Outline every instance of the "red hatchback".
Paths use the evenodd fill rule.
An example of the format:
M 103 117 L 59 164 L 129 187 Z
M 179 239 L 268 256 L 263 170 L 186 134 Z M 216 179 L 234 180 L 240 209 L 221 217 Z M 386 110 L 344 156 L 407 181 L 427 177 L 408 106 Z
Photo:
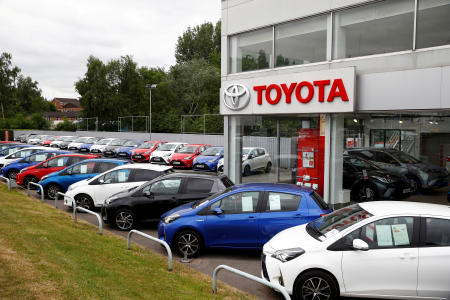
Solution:
M 83 160 L 99 157 L 98 155 L 82 154 L 66 154 L 57 156 L 51 158 L 38 164 L 23 169 L 16 175 L 16 183 L 25 187 L 27 187 L 29 182 L 39 182 L 43 176 L 63 169 L 75 163 L 79 162 Z
M 175 168 L 192 168 L 193 162 L 193 160 L 211 145 L 201 144 L 188 144 L 172 155 L 172 156 L 169 160 L 169 165 L 173 166 Z
M 49 147 L 51 142 L 52 142 L 58 138 L 60 137 L 58 136 L 54 136 L 50 137 L 46 140 L 42 141 L 41 144 L 42 146 Z
M 152 152 L 158 148 L 161 144 L 166 143 L 168 142 L 164 141 L 146 141 L 137 148 L 132 152 L 131 157 L 132 161 L 137 162 L 149 162 L 150 156 Z

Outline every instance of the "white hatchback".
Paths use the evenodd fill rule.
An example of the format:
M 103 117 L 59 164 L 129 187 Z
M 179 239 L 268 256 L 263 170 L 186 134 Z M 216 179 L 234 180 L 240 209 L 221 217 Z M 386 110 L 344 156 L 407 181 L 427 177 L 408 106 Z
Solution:
M 172 171 L 172 166 L 166 166 L 147 164 L 125 164 L 109 170 L 90 179 L 83 180 L 70 185 L 66 194 L 67 195 L 75 199 L 77 205 L 92 210 L 96 207 L 101 207 L 106 199 L 113 195 L 139 186 L 159 176 Z M 64 197 L 64 203 L 66 206 L 73 207 L 69 197 Z
M 175 153 L 187 144 L 188 143 L 178 142 L 171 142 L 169 143 L 161 144 L 158 148 L 158 149 L 152 152 L 150 156 L 150 163 L 159 164 L 164 164 L 168 165 L 169 164 L 169 160 L 174 153 Z
M 242 171 L 244 176 L 251 175 L 252 172 L 258 170 L 263 170 L 267 173 L 270 173 L 272 165 L 271 157 L 268 153 L 264 148 L 252 147 L 244 147 L 242 150 Z
M 263 247 L 262 262 L 262 275 L 266 280 L 283 285 L 294 299 L 336 299 L 338 295 L 355 297 L 393 299 L 450 299 L 450 207 L 442 205 L 407 202 L 379 201 L 362 203 L 349 206 L 336 211 L 307 224 L 290 228 L 277 234 Z

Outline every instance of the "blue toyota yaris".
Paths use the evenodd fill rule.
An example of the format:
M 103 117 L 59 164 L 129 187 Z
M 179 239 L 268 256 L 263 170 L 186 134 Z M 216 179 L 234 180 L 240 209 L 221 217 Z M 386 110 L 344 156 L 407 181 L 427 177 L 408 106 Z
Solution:
M 15 180 L 18 173 L 25 168 L 39 163 L 57 155 L 60 155 L 66 153 L 71 153 L 68 151 L 51 150 L 47 151 L 37 152 L 32 154 L 10 164 L 5 165 L 1 170 L 1 175 L 10 179 Z
M 29 145 L 22 144 L 18 145 L 15 145 L 7 147 L 1 150 L 0 151 L 0 156 L 6 156 L 21 149 L 29 147 L 37 147 L 34 145 Z
M 74 164 L 60 171 L 42 177 L 39 183 L 43 186 L 44 192 L 50 199 L 55 199 L 59 191 L 65 193 L 70 185 L 81 180 L 89 179 L 95 176 L 118 166 L 128 163 L 127 161 L 115 159 L 89 159 Z
M 217 168 L 219 160 L 223 158 L 224 148 L 223 146 L 215 146 L 208 148 L 195 158 L 193 162 L 193 170 L 210 171 L 217 172 Z
M 214 195 L 206 199 L 183 205 L 163 214 L 158 226 L 158 235 L 160 239 L 165 241 L 181 255 L 194 256 L 198 255 L 202 248 L 226 248 L 259 249 L 277 233 L 287 228 L 307 223 L 319 217 L 332 211 L 317 193 L 312 189 L 289 184 L 257 183 L 250 183 L 231 187 L 223 192 Z
M 126 142 L 123 147 L 119 148 L 116 155 L 119 158 L 131 158 L 131 155 L 134 150 L 141 145 L 144 141 L 140 140 L 136 141 L 135 140 L 131 140 L 127 142 Z

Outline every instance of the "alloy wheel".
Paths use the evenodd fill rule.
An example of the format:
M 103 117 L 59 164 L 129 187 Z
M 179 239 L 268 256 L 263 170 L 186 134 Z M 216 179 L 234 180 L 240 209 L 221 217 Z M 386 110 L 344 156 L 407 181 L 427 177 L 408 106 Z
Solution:
M 331 293 L 331 288 L 328 282 L 322 278 L 318 277 L 311 277 L 304 282 L 302 286 L 302 291 L 303 299 L 306 300 L 323 300 L 330 299 Z
M 18 173 L 17 171 L 13 170 L 14 171 L 10 171 L 8 174 L 8 178 L 11 180 L 14 180 L 15 182 L 16 178 L 16 177 Z
M 57 197 L 58 193 L 59 191 L 60 193 L 60 188 L 56 185 L 51 185 L 48 189 L 48 197 L 53 200 L 54 199 Z
M 23 181 L 23 186 L 24 184 L 25 188 L 28 188 L 28 184 L 31 182 L 37 183 L 38 181 L 38 179 L 36 177 L 32 176 L 29 176 L 25 177 Z M 37 189 L 37 187 L 33 185 L 32 186 L 31 184 L 30 189 Z
M 200 247 L 200 243 L 198 237 L 192 233 L 184 233 L 178 238 L 177 245 L 180 254 L 186 253 L 188 257 L 189 256 L 194 256 L 198 252 Z
M 132 213 L 128 211 L 119 211 L 121 212 L 117 213 L 115 220 L 116 224 L 117 227 L 122 230 L 128 230 L 132 228 L 134 224 L 134 217 Z
M 82 195 L 81 195 L 76 198 L 76 205 L 80 207 L 82 207 L 86 209 L 91 210 L 91 200 L 88 196 Z

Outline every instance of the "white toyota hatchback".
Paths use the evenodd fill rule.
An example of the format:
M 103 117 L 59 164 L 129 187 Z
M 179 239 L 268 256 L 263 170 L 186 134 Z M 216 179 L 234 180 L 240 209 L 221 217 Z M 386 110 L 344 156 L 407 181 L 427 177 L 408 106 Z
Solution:
M 307 224 L 290 228 L 279 233 L 264 245 L 262 257 L 262 275 L 266 280 L 283 285 L 293 298 L 309 300 L 336 299 L 338 295 L 356 297 L 394 299 L 450 299 L 450 207 L 442 205 L 407 202 L 380 201 L 355 204 L 336 211 Z
M 81 206 L 87 209 L 93 210 L 96 207 L 101 207 L 106 199 L 113 195 L 139 186 L 163 174 L 173 171 L 171 166 L 166 166 L 147 164 L 125 164 L 109 170 L 90 179 L 83 180 L 70 185 L 66 194 L 74 198 L 78 206 Z M 64 204 L 72 208 L 72 204 L 68 197 L 64 197 Z

